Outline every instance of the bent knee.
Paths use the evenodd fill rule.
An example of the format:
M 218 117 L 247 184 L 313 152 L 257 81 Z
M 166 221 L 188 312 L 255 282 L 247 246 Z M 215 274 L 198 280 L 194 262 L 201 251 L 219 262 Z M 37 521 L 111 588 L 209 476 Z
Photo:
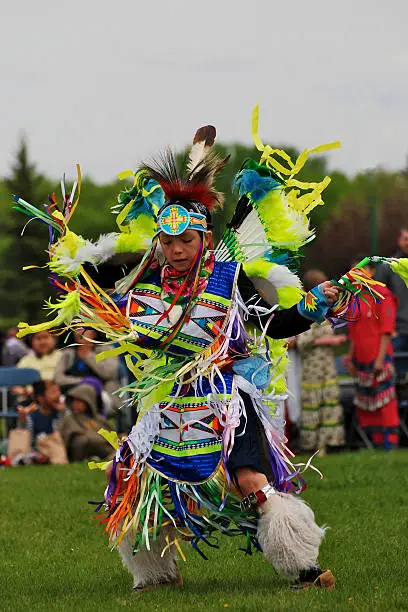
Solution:
M 241 468 L 236 471 L 236 477 L 238 484 L 240 490 L 244 497 L 248 495 L 253 492 L 256 492 L 263 488 L 268 482 L 266 476 L 262 473 L 250 468 Z

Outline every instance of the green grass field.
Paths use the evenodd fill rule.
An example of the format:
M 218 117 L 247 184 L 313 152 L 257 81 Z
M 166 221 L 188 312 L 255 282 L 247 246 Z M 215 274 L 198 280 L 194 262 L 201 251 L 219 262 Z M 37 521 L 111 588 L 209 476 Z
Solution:
M 248 558 L 239 550 L 239 539 L 222 539 L 220 550 L 208 550 L 209 561 L 204 561 L 186 544 L 187 563 L 181 563 L 186 586 L 182 591 L 165 588 L 136 595 L 131 592 L 131 577 L 122 566 L 115 551 L 110 551 L 98 522 L 92 518 L 92 510 L 86 501 L 101 499 L 104 485 L 102 474 L 89 471 L 85 465 L 22 467 L 0 471 L 1 529 L 0 611 L 57 610 L 97 611 L 131 609 L 144 611 L 157 610 L 264 610 L 312 611 L 357 610 L 408 610 L 408 451 L 399 450 L 388 454 L 363 452 L 324 457 L 317 462 L 326 476 L 321 482 L 315 473 L 309 471 L 306 499 L 313 505 L 319 522 L 330 526 L 321 554 L 322 567 L 332 569 L 338 580 L 336 592 L 312 590 L 294 593 L 263 559 L 259 552 Z

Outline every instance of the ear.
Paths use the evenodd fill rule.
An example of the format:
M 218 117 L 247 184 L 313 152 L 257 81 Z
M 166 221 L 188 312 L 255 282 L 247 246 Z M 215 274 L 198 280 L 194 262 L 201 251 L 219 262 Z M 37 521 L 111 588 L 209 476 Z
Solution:
M 209 250 L 213 250 L 213 235 L 212 231 L 207 231 L 205 235 L 205 238 L 206 246 Z

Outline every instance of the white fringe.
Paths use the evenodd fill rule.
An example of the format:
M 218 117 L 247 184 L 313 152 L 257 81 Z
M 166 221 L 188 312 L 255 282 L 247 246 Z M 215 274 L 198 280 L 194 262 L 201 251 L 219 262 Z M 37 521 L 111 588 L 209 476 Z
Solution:
M 135 470 L 140 468 L 140 464 L 146 461 L 151 452 L 154 440 L 159 433 L 160 427 L 161 414 L 156 404 L 149 411 L 142 415 L 132 429 L 127 439 L 129 445 L 135 458 L 135 462 L 133 468 L 126 473 L 128 478 Z M 120 448 L 116 455 L 116 459 L 120 461 Z
M 258 521 L 257 536 L 265 557 L 277 571 L 281 572 L 287 577 L 293 579 L 298 577 L 301 570 L 309 569 L 316 566 L 321 542 L 325 533 L 325 528 L 320 527 L 316 524 L 313 511 L 303 500 L 290 494 L 275 493 L 259 508 L 260 516 Z

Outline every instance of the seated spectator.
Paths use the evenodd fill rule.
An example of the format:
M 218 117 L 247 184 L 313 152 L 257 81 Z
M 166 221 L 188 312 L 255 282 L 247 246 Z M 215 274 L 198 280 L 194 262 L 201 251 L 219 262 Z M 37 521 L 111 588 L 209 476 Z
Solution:
M 43 331 L 35 333 L 31 337 L 31 345 L 32 349 L 29 353 L 22 357 L 17 364 L 17 367 L 22 368 L 32 368 L 39 371 L 42 380 L 53 380 L 56 366 L 60 356 L 60 352 L 56 348 L 56 341 L 54 336 L 48 331 Z
M 20 464 L 26 465 L 36 463 L 42 463 L 63 464 L 68 462 L 64 444 L 60 435 L 56 429 L 57 424 L 65 408 L 65 404 L 61 396 L 59 387 L 53 381 L 40 381 L 34 384 L 33 395 L 33 401 L 27 405 L 21 405 L 17 407 L 19 424 L 16 428 L 10 431 L 8 442 L 8 458 L 13 465 Z
M 62 398 L 59 386 L 55 383 L 51 381 L 39 381 L 33 384 L 34 394 L 34 401 L 27 406 L 18 405 L 17 409 L 20 427 L 25 427 L 31 432 L 32 442 L 32 446 L 34 447 L 39 436 L 44 434 L 48 435 L 56 431 L 57 425 L 65 409 L 65 403 Z
M 1 360 L 3 366 L 11 367 L 16 365 L 21 358 L 29 352 L 29 348 L 23 340 L 17 338 L 18 328 L 16 327 L 11 327 L 7 332 L 7 336 L 3 344 L 2 349 L 2 356 Z
M 325 454 L 327 447 L 344 447 L 345 439 L 344 429 L 342 421 L 343 411 L 341 406 L 334 352 L 334 348 L 347 340 L 345 335 L 335 335 L 329 324 L 322 325 L 314 325 L 307 331 L 297 336 L 296 341 L 302 360 L 301 402 L 302 406 L 300 441 L 301 448 L 308 451 L 319 450 L 321 454 Z M 322 270 L 309 270 L 304 277 L 304 285 L 306 292 L 328 279 Z
M 111 458 L 115 452 L 111 445 L 99 434 L 97 433 L 100 428 L 111 430 L 110 426 L 106 420 L 98 414 L 97 407 L 97 394 L 95 389 L 92 385 L 86 384 L 80 384 L 73 388 L 68 393 L 68 398 L 69 410 L 62 419 L 59 425 L 59 430 L 66 446 L 68 456 L 71 461 L 81 461 L 96 456 L 102 459 Z
M 111 357 L 104 359 L 97 363 L 95 355 L 108 349 L 106 345 L 99 345 L 95 343 L 96 337 L 96 331 L 89 329 L 76 331 L 73 338 L 78 345 L 60 350 L 60 356 L 55 371 L 54 380 L 60 385 L 64 392 L 77 385 L 83 382 L 92 383 L 92 378 L 97 379 L 103 384 L 103 389 L 111 399 L 113 409 L 117 410 L 122 403 L 119 397 L 111 394 L 120 387 L 119 376 L 119 361 L 118 357 Z

